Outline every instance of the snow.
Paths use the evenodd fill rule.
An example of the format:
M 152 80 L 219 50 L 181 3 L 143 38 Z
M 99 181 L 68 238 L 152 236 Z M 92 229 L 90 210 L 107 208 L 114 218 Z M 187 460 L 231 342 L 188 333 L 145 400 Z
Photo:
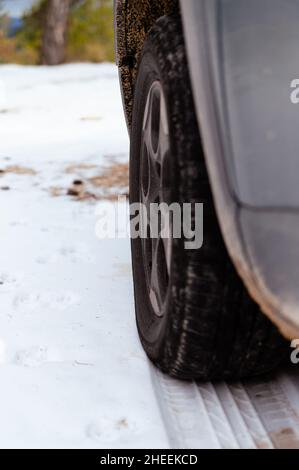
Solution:
M 147 360 L 139 342 L 135 326 L 129 244 L 129 239 L 100 240 L 95 236 L 97 202 L 91 199 L 79 201 L 65 193 L 75 178 L 89 177 L 112 164 L 128 162 L 128 138 L 123 116 L 116 68 L 111 64 L 76 64 L 52 68 L 40 67 L 0 66 L 0 169 L 5 171 L 0 175 L 0 296 L 1 300 L 0 321 L 0 448 L 102 448 L 169 447 L 154 394 Z M 67 166 L 86 165 L 79 174 L 65 172 Z M 60 195 L 55 198 L 51 192 L 52 187 L 60 187 Z

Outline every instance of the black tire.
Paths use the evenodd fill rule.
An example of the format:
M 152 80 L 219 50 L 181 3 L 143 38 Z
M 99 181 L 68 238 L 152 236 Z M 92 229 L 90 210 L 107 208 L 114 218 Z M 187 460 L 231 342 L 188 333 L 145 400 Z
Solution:
M 149 358 L 163 371 L 176 378 L 209 380 L 216 379 L 242 378 L 262 374 L 275 368 L 284 360 L 290 346 L 282 337 L 276 328 L 260 311 L 245 289 L 230 260 L 221 235 L 215 212 L 202 150 L 194 108 L 182 31 L 179 17 L 164 17 L 159 19 L 150 32 L 143 48 L 136 85 L 131 133 L 130 176 L 130 203 L 141 201 L 141 160 L 143 140 L 143 122 L 146 104 L 153 83 L 159 82 L 164 94 L 170 135 L 170 166 L 167 170 L 172 179 L 172 202 L 204 202 L 204 243 L 202 248 L 197 250 L 184 250 L 184 239 L 172 240 L 172 254 L 167 293 L 163 305 L 163 312 L 157 316 L 148 293 L 149 289 L 142 240 L 132 238 L 132 256 L 137 324 L 142 344 Z

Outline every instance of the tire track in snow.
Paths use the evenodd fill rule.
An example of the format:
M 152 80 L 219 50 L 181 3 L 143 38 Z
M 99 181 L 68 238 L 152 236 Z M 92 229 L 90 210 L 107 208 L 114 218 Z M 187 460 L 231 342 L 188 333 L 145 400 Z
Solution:
M 233 383 L 210 383 L 182 382 L 171 378 L 163 374 L 150 363 L 151 378 L 167 434 L 172 448 L 183 449 L 279 449 L 294 448 L 299 449 L 299 370 L 284 371 L 268 378 L 251 380 Z

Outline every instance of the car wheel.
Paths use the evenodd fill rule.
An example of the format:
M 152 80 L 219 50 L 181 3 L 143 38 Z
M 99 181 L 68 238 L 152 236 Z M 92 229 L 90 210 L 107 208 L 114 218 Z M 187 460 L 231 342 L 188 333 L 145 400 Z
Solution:
M 135 91 L 131 134 L 130 171 L 130 203 L 142 203 L 147 207 L 152 203 L 173 203 L 200 202 L 204 204 L 204 243 L 200 249 L 186 250 L 184 238 L 170 238 L 166 240 L 161 237 L 132 238 L 132 256 L 137 324 L 142 344 L 150 359 L 163 371 L 174 377 L 185 379 L 217 379 L 240 378 L 256 375 L 272 370 L 285 359 L 289 346 L 272 323 L 264 316 L 246 291 L 231 262 L 222 238 L 215 211 L 196 119 L 180 18 L 176 16 L 165 16 L 158 20 L 146 39 L 140 60 Z M 148 235 L 151 229 L 150 221 L 146 219 L 145 224 Z

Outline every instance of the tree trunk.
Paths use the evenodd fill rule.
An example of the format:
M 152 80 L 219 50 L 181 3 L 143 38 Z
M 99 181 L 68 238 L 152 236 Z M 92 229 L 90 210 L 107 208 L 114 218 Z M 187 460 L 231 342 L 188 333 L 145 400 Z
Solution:
M 46 10 L 42 41 L 41 60 L 42 64 L 47 65 L 57 65 L 62 63 L 65 58 L 65 54 L 67 30 L 68 18 L 71 0 L 48 0 Z

